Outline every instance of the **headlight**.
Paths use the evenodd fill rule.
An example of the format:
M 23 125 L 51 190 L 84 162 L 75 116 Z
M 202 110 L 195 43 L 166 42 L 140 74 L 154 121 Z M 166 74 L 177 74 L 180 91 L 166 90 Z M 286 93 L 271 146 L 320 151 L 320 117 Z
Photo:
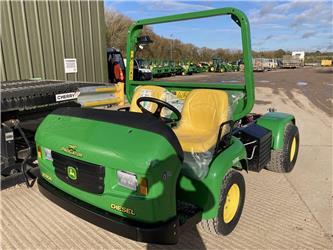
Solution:
M 118 170 L 117 172 L 118 184 L 131 190 L 137 191 L 137 178 L 135 174 L 130 173 Z
M 44 155 L 45 159 L 52 161 L 53 161 L 52 155 L 52 151 L 50 149 L 46 148 L 44 148 Z

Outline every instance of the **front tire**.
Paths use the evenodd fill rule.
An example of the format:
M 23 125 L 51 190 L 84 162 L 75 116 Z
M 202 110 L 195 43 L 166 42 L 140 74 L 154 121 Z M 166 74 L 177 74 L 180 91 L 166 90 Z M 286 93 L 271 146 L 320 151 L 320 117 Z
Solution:
M 283 173 L 287 173 L 292 171 L 295 165 L 297 159 L 299 147 L 299 134 L 297 126 L 292 123 L 288 123 L 285 128 L 284 137 L 284 144 L 282 149 L 278 150 L 272 150 L 271 155 L 271 161 L 267 164 L 266 169 L 274 172 Z
M 236 226 L 241 216 L 244 204 L 245 198 L 245 182 L 243 176 L 238 172 L 234 170 L 230 170 L 224 178 L 222 187 L 220 197 L 219 209 L 217 217 L 213 218 L 214 219 L 203 220 L 199 223 L 202 229 L 216 235 L 222 235 L 226 236 L 232 232 Z

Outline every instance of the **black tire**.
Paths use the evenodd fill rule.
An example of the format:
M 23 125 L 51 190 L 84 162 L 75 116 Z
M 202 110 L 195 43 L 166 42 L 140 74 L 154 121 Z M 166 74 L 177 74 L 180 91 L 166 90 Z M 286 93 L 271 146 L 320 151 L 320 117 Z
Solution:
M 245 198 L 245 182 L 243 176 L 238 172 L 234 170 L 231 170 L 225 175 L 221 191 L 220 198 L 219 209 L 217 217 L 213 218 L 214 219 L 202 220 L 199 225 L 202 229 L 210 233 L 217 235 L 223 235 L 225 236 L 231 233 L 236 226 L 241 216 L 244 204 Z M 235 214 L 229 222 L 225 222 L 224 213 L 224 209 L 225 203 L 227 199 L 227 195 L 230 189 L 233 184 L 237 184 L 239 188 L 240 194 L 238 206 Z
M 274 172 L 283 173 L 287 173 L 292 171 L 295 165 L 297 159 L 299 147 L 299 134 L 297 126 L 296 126 L 292 123 L 288 123 L 285 128 L 284 137 L 284 144 L 282 149 L 280 150 L 272 150 L 271 155 L 271 159 L 269 163 L 267 164 L 266 169 Z M 291 160 L 291 151 L 294 138 L 296 143 L 295 147 L 295 151 L 293 156 Z

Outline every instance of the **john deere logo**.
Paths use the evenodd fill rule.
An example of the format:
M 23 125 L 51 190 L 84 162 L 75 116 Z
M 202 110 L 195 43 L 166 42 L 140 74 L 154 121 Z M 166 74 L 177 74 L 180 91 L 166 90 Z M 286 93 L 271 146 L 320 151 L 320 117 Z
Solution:
M 72 166 L 68 166 L 67 169 L 67 175 L 70 179 L 74 180 L 77 180 L 77 170 L 73 167 Z
M 76 151 L 77 147 L 76 145 L 69 145 L 66 147 L 62 147 L 61 150 L 67 153 L 78 157 L 82 157 L 83 156 L 82 153 Z

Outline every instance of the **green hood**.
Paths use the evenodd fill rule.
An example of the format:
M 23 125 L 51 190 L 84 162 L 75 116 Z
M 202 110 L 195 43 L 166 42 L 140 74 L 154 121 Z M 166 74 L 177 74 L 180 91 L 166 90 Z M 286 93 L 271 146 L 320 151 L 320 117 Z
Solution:
M 35 139 L 38 146 L 42 148 L 42 156 L 38 160 L 42 177 L 56 187 L 77 198 L 107 211 L 126 217 L 145 222 L 151 222 L 166 221 L 176 215 L 176 202 L 174 198 L 176 191 L 176 185 L 181 167 L 182 152 L 178 141 L 172 130 L 161 121 L 150 115 L 138 113 L 74 108 L 58 109 L 53 113 L 47 116 L 38 128 Z M 149 193 L 145 196 L 141 195 L 138 190 L 134 191 L 121 186 L 117 178 L 117 169 L 135 174 L 138 182 L 143 178 L 147 178 Z M 123 213 L 112 209 L 112 204 L 133 210 L 135 215 Z M 81 161 L 74 180 L 70 180 L 68 171 L 75 168 L 77 160 Z M 50 149 L 52 153 L 53 161 L 47 160 L 45 148 Z
M 81 160 L 108 167 L 144 174 L 148 174 L 147 170 L 153 161 L 162 161 L 174 154 L 178 154 L 181 159 L 182 155 L 179 144 L 172 130 L 155 118 L 142 114 L 136 113 L 81 109 L 63 109 L 47 116 L 38 129 L 36 135 L 36 140 L 37 144 L 50 149 L 56 152 Z M 68 147 L 75 146 L 76 154 L 71 154 Z M 118 119 L 121 115 L 121 121 Z M 99 119 L 104 116 L 106 118 Z

